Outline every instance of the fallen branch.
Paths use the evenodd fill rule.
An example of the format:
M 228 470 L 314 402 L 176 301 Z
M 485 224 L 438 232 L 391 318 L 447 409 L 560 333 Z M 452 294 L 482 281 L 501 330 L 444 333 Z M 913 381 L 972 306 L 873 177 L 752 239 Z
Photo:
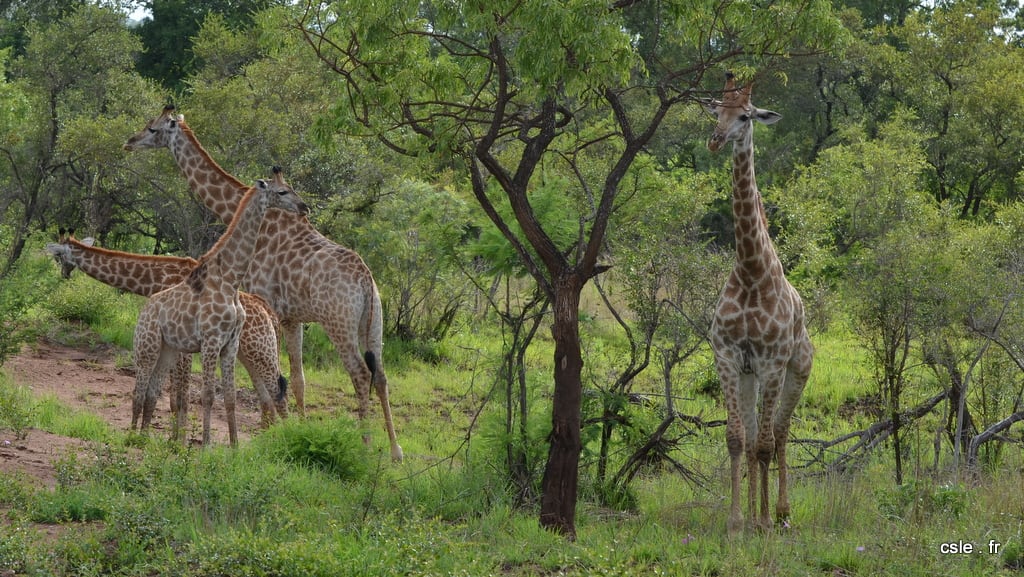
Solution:
M 795 468 L 807 468 L 819 462 L 829 472 L 842 472 L 856 459 L 865 455 L 890 436 L 893 429 L 893 420 L 889 418 L 878 422 L 865 429 L 849 433 L 831 440 L 807 439 L 792 439 L 790 443 L 816 449 L 809 461 Z M 948 397 L 948 391 L 943 391 L 913 408 L 899 414 L 899 427 L 917 420 L 931 412 L 936 406 Z M 834 447 L 841 445 L 856 438 L 855 444 L 843 452 L 829 451 Z M 828 462 L 827 457 L 831 454 L 838 454 L 834 461 Z
M 1024 420 L 1024 411 L 1017 411 L 1006 418 L 994 424 L 981 433 L 973 437 L 969 444 L 967 459 L 968 467 L 972 468 L 976 466 L 977 462 L 977 455 L 981 444 L 990 440 L 998 434 L 1007 429 L 1017 422 Z

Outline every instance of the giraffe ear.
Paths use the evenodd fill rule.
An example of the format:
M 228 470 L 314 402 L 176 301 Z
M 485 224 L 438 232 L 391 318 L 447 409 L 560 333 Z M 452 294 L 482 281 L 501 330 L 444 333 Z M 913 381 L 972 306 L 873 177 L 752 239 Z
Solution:
M 753 118 L 759 122 L 768 125 L 773 124 L 783 118 L 780 114 L 770 110 L 762 109 L 755 109 Z
M 46 252 L 51 255 L 56 256 L 62 252 L 62 245 L 54 243 L 48 243 L 45 248 Z
M 701 100 L 701 104 L 706 111 L 717 118 L 719 106 L 721 105 L 721 102 L 710 99 L 705 100 Z
M 95 239 L 91 237 L 87 237 L 81 241 L 80 240 L 81 244 L 85 245 L 86 246 L 91 247 L 95 244 Z

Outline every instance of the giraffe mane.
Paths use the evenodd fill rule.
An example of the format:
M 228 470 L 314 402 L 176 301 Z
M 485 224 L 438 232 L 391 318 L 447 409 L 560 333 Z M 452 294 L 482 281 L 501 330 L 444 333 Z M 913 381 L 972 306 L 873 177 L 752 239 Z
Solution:
M 205 268 L 210 261 L 217 256 L 229 237 L 233 234 L 238 225 L 240 219 L 236 217 L 242 213 L 255 197 L 258 190 L 256 186 L 248 187 L 248 189 L 240 201 L 234 216 L 224 232 L 213 246 L 204 254 L 198 260 L 198 265 L 192 274 L 196 274 L 196 270 L 200 268 Z
M 185 121 L 184 117 L 179 116 L 178 123 L 183 133 L 194 145 L 205 162 L 212 166 L 225 178 L 232 182 L 238 188 L 248 188 L 248 186 L 226 170 L 217 163 L 202 145 L 192 130 Z
M 194 265 L 198 262 L 194 258 L 168 255 L 150 255 L 130 253 L 108 249 L 91 245 L 72 237 L 66 238 L 66 243 L 91 252 L 114 257 L 124 257 L 129 256 L 143 261 L 182 264 L 190 264 Z

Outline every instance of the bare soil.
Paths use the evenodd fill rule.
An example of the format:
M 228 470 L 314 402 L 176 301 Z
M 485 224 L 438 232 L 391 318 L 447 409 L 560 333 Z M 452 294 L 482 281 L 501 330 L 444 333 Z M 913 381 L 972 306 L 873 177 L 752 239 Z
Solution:
M 27 387 L 36 398 L 50 394 L 66 406 L 98 415 L 113 427 L 128 431 L 131 421 L 131 399 L 135 384 L 134 369 L 116 366 L 119 350 L 114 346 L 74 347 L 48 341 L 43 341 L 27 347 L 0 367 L 15 383 Z M 0 473 L 17 473 L 37 480 L 42 485 L 51 487 L 56 484 L 54 462 L 67 455 L 69 451 L 77 451 L 89 445 L 83 441 L 53 434 L 32 428 L 25 439 L 15 439 L 11 431 L 0 429 Z M 248 439 L 259 426 L 258 400 L 252 389 L 239 387 L 236 414 L 240 442 Z M 195 444 L 201 442 L 201 407 L 198 393 L 201 388 L 201 376 L 193 374 L 190 386 L 189 427 L 189 442 Z M 228 444 L 228 429 L 221 397 L 218 395 L 211 415 L 213 443 Z M 171 420 L 166 383 L 154 417 L 154 430 L 149 434 L 169 436 Z M 126 352 L 120 351 L 121 358 L 125 358 Z

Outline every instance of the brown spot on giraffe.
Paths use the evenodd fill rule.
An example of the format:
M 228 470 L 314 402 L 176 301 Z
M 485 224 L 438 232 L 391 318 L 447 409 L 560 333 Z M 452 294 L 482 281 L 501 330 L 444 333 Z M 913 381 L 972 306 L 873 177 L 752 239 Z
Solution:
M 769 235 L 763 205 L 756 183 L 753 159 L 753 122 L 772 124 L 781 117 L 776 113 L 754 107 L 750 101 L 751 85 L 738 87 L 731 73 L 727 78 L 723 100 L 706 103 L 706 107 L 718 120 L 708 145 L 715 152 L 727 142 L 733 142 L 732 162 L 733 208 L 737 255 L 735 267 L 722 292 L 711 327 L 711 340 L 728 413 L 726 437 L 730 457 L 731 499 L 728 529 L 731 534 L 741 530 L 744 524 L 741 502 L 742 460 L 745 453 L 748 471 L 747 509 L 754 525 L 766 530 L 773 525 L 769 511 L 768 476 L 769 462 L 774 454 L 779 466 L 779 494 L 775 513 L 780 520 L 789 517 L 786 448 L 791 418 L 809 376 L 812 365 L 813 350 L 804 323 L 803 306 L 799 295 L 786 279 Z M 755 508 L 756 495 L 760 506 Z

